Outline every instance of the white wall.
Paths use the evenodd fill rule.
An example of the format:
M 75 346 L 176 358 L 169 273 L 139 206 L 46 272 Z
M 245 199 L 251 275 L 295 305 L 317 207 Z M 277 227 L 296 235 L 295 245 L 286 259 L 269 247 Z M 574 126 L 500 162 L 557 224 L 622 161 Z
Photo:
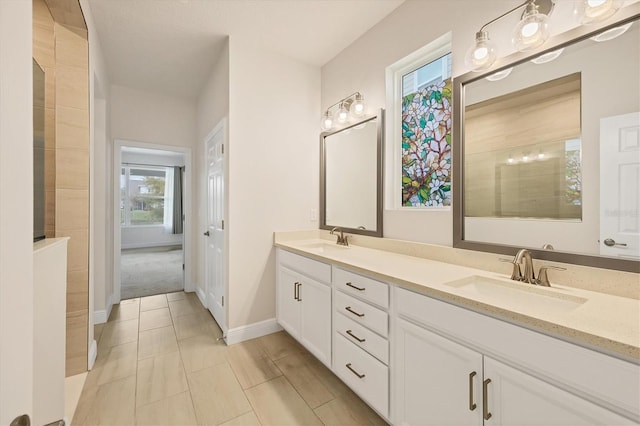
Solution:
M 453 77 L 467 72 L 464 62 L 465 51 L 474 42 L 474 34 L 483 24 L 500 15 L 519 3 L 512 1 L 489 0 L 480 2 L 476 0 L 435 0 L 431 1 L 407 1 L 386 18 L 345 49 L 333 59 L 322 67 L 322 105 L 324 109 L 354 91 L 360 91 L 365 97 L 370 112 L 385 105 L 385 68 L 448 32 L 452 31 L 452 69 Z M 384 214 L 384 237 L 452 246 L 453 218 L 451 210 L 425 211 L 385 209 Z M 520 15 L 515 13 L 488 27 L 490 37 L 496 44 L 501 56 L 512 53 L 513 49 L 509 46 L 511 29 L 515 26 Z M 551 24 L 554 33 L 566 30 L 572 17 L 572 2 L 556 2 Z
M 275 251 L 273 245 L 273 231 L 317 228 L 317 221 L 310 221 L 310 210 L 318 206 L 318 178 L 320 70 L 242 42 L 230 37 L 229 136 L 229 214 L 228 227 L 229 249 L 229 329 L 275 318 Z
M 194 237 L 196 248 L 196 262 L 198 266 L 196 273 L 196 282 L 201 290 L 205 291 L 205 241 L 200 230 L 207 229 L 206 218 L 206 203 L 207 199 L 206 184 L 206 173 L 204 141 L 206 137 L 222 119 L 229 115 L 229 45 L 228 40 L 215 63 L 208 81 L 202 89 L 197 104 L 197 140 L 195 149 L 194 166 L 196 171 L 197 181 L 194 190 L 196 197 L 196 211 L 198 215 L 196 231 Z M 228 166 L 226 172 L 228 178 Z M 228 199 L 228 191 L 226 193 Z
M 33 184 L 32 83 L 32 3 L 28 1 L 14 1 L 0 0 L 0 343 L 0 424 L 7 426 L 16 416 L 32 412 L 33 382 L 34 283 L 33 278 Z
M 103 316 L 108 316 L 112 306 L 113 284 L 113 241 L 112 237 L 113 217 L 110 207 L 112 196 L 111 174 L 113 155 L 113 145 L 110 134 L 110 83 L 104 57 L 89 4 L 87 0 L 81 0 L 81 5 L 88 31 L 89 51 L 90 115 L 90 207 L 89 310 L 90 314 L 89 327 L 89 367 L 93 362 L 92 356 L 94 311 L 104 312 Z
M 192 100 L 172 97 L 122 86 L 111 85 L 111 136 L 113 140 L 142 142 L 157 145 L 163 145 L 188 148 L 195 151 L 197 138 L 196 123 L 196 102 Z M 187 171 L 185 184 L 195 188 L 195 174 Z M 185 206 L 185 210 L 190 210 L 191 214 L 186 220 L 196 225 L 197 215 L 191 206 Z M 195 277 L 197 262 L 190 262 L 186 276 Z M 195 254 L 197 238 L 193 238 L 190 247 L 190 252 Z M 198 236 L 197 225 L 194 229 L 194 236 Z M 186 288 L 190 287 L 191 283 L 185 283 Z

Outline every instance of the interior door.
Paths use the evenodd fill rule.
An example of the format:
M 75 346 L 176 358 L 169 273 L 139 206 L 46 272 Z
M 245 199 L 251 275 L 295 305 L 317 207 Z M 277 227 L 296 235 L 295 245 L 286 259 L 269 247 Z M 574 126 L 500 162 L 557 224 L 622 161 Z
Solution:
M 601 208 L 600 217 L 600 251 L 601 255 L 640 259 L 640 111 L 627 114 L 603 118 L 600 124 L 600 204 Z
M 207 229 L 205 233 L 206 239 L 206 304 L 221 329 L 226 333 L 225 294 L 225 280 L 224 219 L 224 126 L 218 126 L 206 141 L 207 183 Z

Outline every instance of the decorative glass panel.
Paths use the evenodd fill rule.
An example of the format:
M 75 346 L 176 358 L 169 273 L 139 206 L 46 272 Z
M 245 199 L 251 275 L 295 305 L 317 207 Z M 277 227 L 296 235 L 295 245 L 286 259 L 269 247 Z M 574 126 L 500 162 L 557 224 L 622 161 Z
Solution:
M 451 68 L 451 55 L 450 53 L 403 76 L 402 87 L 402 205 L 410 207 L 442 207 L 451 205 L 451 129 L 452 125 L 451 110 L 452 91 Z

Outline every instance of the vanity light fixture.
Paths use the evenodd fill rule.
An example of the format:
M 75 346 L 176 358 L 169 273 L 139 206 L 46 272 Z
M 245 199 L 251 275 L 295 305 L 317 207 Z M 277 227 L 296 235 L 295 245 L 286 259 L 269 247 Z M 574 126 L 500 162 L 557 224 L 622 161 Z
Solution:
M 623 0 L 581 0 L 576 2 L 574 12 L 580 24 L 586 25 L 603 21 L 614 15 L 622 5 Z
M 562 48 L 543 54 L 529 61 L 535 64 L 542 64 L 550 62 L 556 59 L 561 55 L 564 50 L 564 48 Z
M 620 36 L 626 32 L 633 24 L 631 21 L 630 23 L 617 27 L 612 28 L 599 34 L 595 36 L 590 38 L 592 40 L 598 42 L 602 42 L 611 40 Z
M 490 81 L 498 81 L 503 79 L 510 75 L 513 69 L 513 67 L 511 67 L 506 69 L 492 74 L 484 78 L 487 80 Z
M 351 117 L 360 117 L 364 115 L 365 111 L 364 96 L 359 92 L 355 92 L 330 106 L 324 113 L 321 122 L 321 126 L 323 130 L 328 131 L 332 129 L 335 123 L 344 124 L 348 122 Z M 334 114 L 331 113 L 331 109 L 337 106 L 339 107 Z
M 468 50 L 465 57 L 465 63 L 474 71 L 482 71 L 488 69 L 493 63 L 497 57 L 494 44 L 490 41 L 488 32 L 484 29 L 491 24 L 516 11 L 524 6 L 525 10 L 521 19 L 514 30 L 512 41 L 513 44 L 519 51 L 530 50 L 540 46 L 546 41 L 549 35 L 547 22 L 548 16 L 554 8 L 554 0 L 528 0 L 523 3 L 492 20 L 483 25 L 476 34 L 475 39 L 475 43 Z

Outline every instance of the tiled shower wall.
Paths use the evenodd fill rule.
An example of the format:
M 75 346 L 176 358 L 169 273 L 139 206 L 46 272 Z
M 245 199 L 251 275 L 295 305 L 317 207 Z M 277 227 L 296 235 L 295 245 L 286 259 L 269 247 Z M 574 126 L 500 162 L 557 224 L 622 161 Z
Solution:
M 87 370 L 88 339 L 88 295 L 89 199 L 89 105 L 88 46 L 86 28 L 71 27 L 53 18 L 49 8 L 63 7 L 67 13 L 82 14 L 77 0 L 33 0 L 34 57 L 45 71 L 45 143 L 46 155 L 45 160 L 46 174 L 45 181 L 47 210 L 45 216 L 46 237 L 70 237 L 68 248 L 66 314 L 66 375 L 71 376 Z

